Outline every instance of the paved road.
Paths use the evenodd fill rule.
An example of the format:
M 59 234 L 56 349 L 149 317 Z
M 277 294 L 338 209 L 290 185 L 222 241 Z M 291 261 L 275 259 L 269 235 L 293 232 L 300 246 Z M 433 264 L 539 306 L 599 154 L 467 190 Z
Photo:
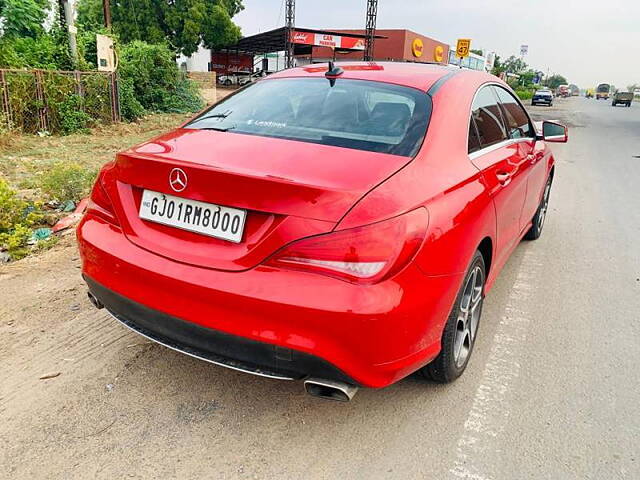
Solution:
M 557 171 L 546 229 L 540 241 L 523 243 L 506 266 L 486 302 L 479 340 L 466 375 L 453 385 L 439 386 L 412 377 L 384 390 L 361 390 L 350 405 L 325 402 L 304 396 L 300 384 L 261 379 L 208 365 L 143 341 L 88 306 L 80 283 L 72 241 L 46 258 L 28 259 L 0 272 L 0 361 L 3 365 L 0 396 L 0 477 L 117 478 L 128 477 L 234 478 L 475 479 L 640 479 L 640 376 L 637 369 L 640 364 L 640 170 L 640 151 L 640 106 L 611 108 L 610 103 L 571 97 L 552 108 L 533 108 L 536 118 L 556 118 L 571 124 L 570 144 L 555 146 Z M 46 370 L 63 372 L 57 379 L 37 380 Z

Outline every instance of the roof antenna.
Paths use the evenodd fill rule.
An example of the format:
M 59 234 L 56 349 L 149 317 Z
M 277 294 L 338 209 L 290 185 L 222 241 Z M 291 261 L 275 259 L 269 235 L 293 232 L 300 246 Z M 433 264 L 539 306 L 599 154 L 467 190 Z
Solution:
M 335 85 L 336 77 L 343 74 L 344 70 L 340 67 L 336 67 L 333 61 L 329 61 L 328 64 L 328 69 L 325 75 L 329 80 L 330 82 L 330 86 L 332 87 Z

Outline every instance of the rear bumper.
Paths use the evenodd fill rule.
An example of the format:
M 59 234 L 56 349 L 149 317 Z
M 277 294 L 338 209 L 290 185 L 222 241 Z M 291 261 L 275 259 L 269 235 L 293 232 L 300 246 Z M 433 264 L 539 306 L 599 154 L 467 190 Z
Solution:
M 356 384 L 355 381 L 327 362 L 314 356 L 293 350 L 228 334 L 194 324 L 149 308 L 112 291 L 85 276 L 90 291 L 102 304 L 113 317 L 132 330 L 154 341 L 172 349 L 203 360 L 232 369 L 270 378 L 285 380 L 299 380 L 308 376 L 312 376 Z
M 442 330 L 462 279 L 462 275 L 427 277 L 413 264 L 390 280 L 371 286 L 355 285 L 322 275 L 260 267 L 241 272 L 225 272 L 183 264 L 152 253 L 131 243 L 117 227 L 89 214 L 84 217 L 78 228 L 79 247 L 83 263 L 83 274 L 92 292 L 118 320 L 138 332 L 172 348 L 215 363 L 261 375 L 299 379 L 310 375 L 370 387 L 383 387 L 400 379 L 426 364 L 439 353 Z

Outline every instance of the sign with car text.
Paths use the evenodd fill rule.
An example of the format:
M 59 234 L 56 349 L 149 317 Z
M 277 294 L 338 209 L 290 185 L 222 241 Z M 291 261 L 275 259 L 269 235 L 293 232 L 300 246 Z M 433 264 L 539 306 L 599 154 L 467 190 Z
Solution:
M 457 40 L 456 51 L 456 56 L 460 58 L 464 58 L 468 56 L 469 56 L 470 51 L 471 39 L 459 39 Z
M 291 34 L 291 39 L 292 43 L 327 47 L 331 48 L 357 50 L 364 50 L 365 46 L 364 38 L 337 35 L 323 34 L 316 34 L 307 32 L 293 31 Z

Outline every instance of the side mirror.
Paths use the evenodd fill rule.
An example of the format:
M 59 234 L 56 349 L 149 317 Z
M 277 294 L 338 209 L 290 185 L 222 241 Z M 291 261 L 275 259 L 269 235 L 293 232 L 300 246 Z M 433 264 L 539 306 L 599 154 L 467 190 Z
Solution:
M 539 138 L 547 142 L 564 143 L 568 142 L 568 131 L 567 127 L 557 123 L 549 121 L 543 121 L 542 126 L 542 134 Z

